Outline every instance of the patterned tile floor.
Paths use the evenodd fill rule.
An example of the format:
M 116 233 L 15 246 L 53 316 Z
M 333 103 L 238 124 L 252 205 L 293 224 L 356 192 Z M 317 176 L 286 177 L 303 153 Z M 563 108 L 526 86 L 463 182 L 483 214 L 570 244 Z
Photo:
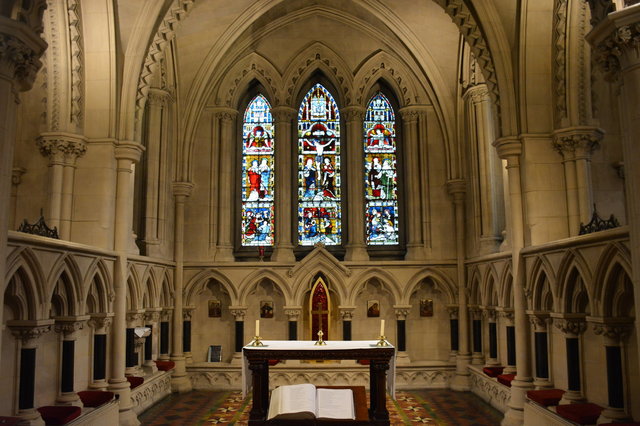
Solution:
M 418 390 L 414 391 L 397 391 L 396 402 L 387 397 L 387 405 L 390 415 L 391 425 L 441 425 L 464 426 L 485 426 L 499 425 L 502 418 L 502 414 L 469 392 L 456 392 L 449 390 Z M 155 426 L 194 425 L 223 425 L 246 426 L 251 405 L 250 398 L 242 399 L 240 392 L 216 392 L 195 391 L 185 394 L 172 394 L 141 415 L 139 419 L 143 425 Z

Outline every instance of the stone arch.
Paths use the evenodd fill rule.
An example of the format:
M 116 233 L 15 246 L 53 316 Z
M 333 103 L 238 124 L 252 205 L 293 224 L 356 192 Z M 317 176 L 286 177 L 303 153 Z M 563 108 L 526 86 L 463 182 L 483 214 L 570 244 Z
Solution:
M 467 289 L 468 293 L 468 305 L 481 305 L 482 301 L 481 286 L 482 280 L 478 266 L 474 265 L 469 275 L 468 282 L 469 284 Z
M 420 283 L 426 279 L 430 280 L 434 283 L 435 287 L 446 295 L 449 304 L 453 304 L 457 303 L 457 288 L 453 281 L 441 271 L 431 268 L 426 268 L 416 273 L 411 279 L 410 279 L 402 298 L 402 304 L 409 304 L 410 297 L 416 290 Z
M 35 253 L 29 248 L 24 248 L 11 254 L 7 260 L 6 275 L 5 282 L 11 284 L 15 274 L 20 273 L 17 277 L 21 282 L 14 282 L 14 285 L 21 284 L 21 288 L 15 289 L 15 297 L 18 297 L 19 292 L 24 291 L 20 298 L 22 309 L 21 314 L 26 315 L 26 319 L 34 320 L 48 318 L 48 301 L 46 289 L 46 281 L 42 267 Z
M 505 308 L 510 308 L 511 310 L 514 306 L 513 293 L 512 287 L 513 279 L 511 263 L 507 263 L 504 269 L 500 278 L 500 282 L 498 290 L 500 297 L 500 305 Z
M 377 279 L 383 288 L 387 290 L 392 296 L 396 304 L 401 304 L 402 300 L 402 293 L 399 285 L 393 275 L 379 268 L 373 268 L 364 272 L 359 276 L 354 278 L 348 301 L 344 301 L 348 305 L 356 305 L 358 295 L 363 289 L 368 281 L 372 279 Z
M 32 277 L 26 269 L 21 265 L 13 274 L 9 280 L 4 295 L 4 304 L 10 307 L 13 313 L 13 319 L 18 320 L 36 320 L 39 316 L 38 314 L 37 291 L 34 287 Z M 4 320 L 8 319 L 5 316 Z
M 83 287 L 85 290 L 85 298 L 84 307 L 85 313 L 104 313 L 112 311 L 111 304 L 115 296 L 109 271 L 103 259 L 96 258 L 88 269 Z
M 499 298 L 496 286 L 497 278 L 497 274 L 495 268 L 493 264 L 489 264 L 486 269 L 484 273 L 480 295 L 481 297 L 481 305 L 489 307 L 495 307 L 499 305 Z
M 127 310 L 136 310 L 142 308 L 142 299 L 143 295 L 140 282 L 139 276 L 135 268 L 131 265 L 129 265 L 127 278 L 126 282 L 127 288 Z
M 238 301 L 241 306 L 246 305 L 248 295 L 255 289 L 257 285 L 265 280 L 269 280 L 282 292 L 286 304 L 292 303 L 292 295 L 285 281 L 277 274 L 270 269 L 264 269 L 255 271 L 244 279 L 240 284 L 238 293 L 239 293 Z
M 56 308 L 62 308 L 64 313 L 60 313 L 60 315 L 68 316 L 73 315 L 78 315 L 81 311 L 80 307 L 85 298 L 83 289 L 81 272 L 72 256 L 64 255 L 56 261 L 50 272 L 47 284 L 49 299 L 53 303 L 54 299 L 59 300 L 62 304 Z M 61 283 L 63 287 L 60 287 Z
M 338 296 L 338 301 L 343 304 L 348 298 L 348 291 L 345 283 L 341 275 L 335 272 L 335 264 L 329 261 L 328 257 L 322 256 L 315 256 L 311 261 L 306 264 L 297 272 L 292 289 L 292 296 L 293 306 L 303 306 L 305 293 L 311 289 L 317 275 L 322 274 L 325 279 L 325 283 L 329 286 L 330 290 L 334 291 Z
M 605 294 L 612 290 L 607 288 L 611 284 L 611 280 L 616 280 L 616 275 L 623 271 L 629 278 L 632 274 L 631 261 L 629 249 L 625 245 L 615 242 L 608 245 L 600 256 L 594 273 L 593 284 L 593 293 L 595 297 L 594 306 L 595 313 L 607 311 L 611 308 L 608 304 Z M 615 268 L 621 268 L 622 271 L 616 271 Z
M 561 262 L 558 271 L 558 306 L 565 313 L 584 313 L 579 312 L 587 309 L 592 310 L 594 306 L 593 305 L 592 289 L 590 288 L 591 278 L 591 273 L 587 263 L 580 253 L 573 250 L 568 250 Z
M 240 304 L 240 299 L 235 286 L 227 277 L 214 270 L 205 270 L 200 272 L 190 279 L 184 288 L 184 305 L 195 305 L 195 300 L 197 296 L 204 288 L 207 284 L 209 280 L 214 280 L 220 283 L 228 293 L 232 304 L 235 305 Z
M 351 72 L 346 64 L 334 51 L 322 43 L 314 42 L 295 55 L 283 76 L 284 89 L 283 94 L 285 104 L 297 109 L 296 103 L 301 96 L 303 88 L 318 70 L 328 79 L 339 92 L 336 97 L 336 101 L 343 107 L 351 105 L 353 101 Z
M 166 271 L 165 269 L 162 279 L 159 295 L 159 307 L 173 307 L 173 296 L 174 292 L 173 287 L 172 276 L 167 269 Z
M 76 315 L 78 312 L 76 308 L 77 303 L 76 296 L 74 289 L 74 284 L 67 271 L 63 270 L 59 275 L 57 280 L 51 292 L 50 305 L 50 312 L 53 317 L 64 317 Z
M 527 300 L 529 308 L 536 311 L 556 311 L 558 295 L 556 293 L 555 278 L 553 274 L 553 270 L 547 258 L 543 256 L 535 257 L 534 264 L 533 262 L 527 282 L 530 283 Z

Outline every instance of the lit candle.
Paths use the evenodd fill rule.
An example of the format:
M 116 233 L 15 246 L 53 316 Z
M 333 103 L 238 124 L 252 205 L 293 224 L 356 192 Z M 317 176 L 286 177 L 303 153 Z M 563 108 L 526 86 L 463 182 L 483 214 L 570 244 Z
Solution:
M 255 335 L 258 336 L 259 336 L 260 332 L 259 328 L 260 328 L 259 320 L 256 320 L 255 325 Z
M 380 336 L 384 336 L 385 320 L 383 319 L 381 320 L 380 329 Z

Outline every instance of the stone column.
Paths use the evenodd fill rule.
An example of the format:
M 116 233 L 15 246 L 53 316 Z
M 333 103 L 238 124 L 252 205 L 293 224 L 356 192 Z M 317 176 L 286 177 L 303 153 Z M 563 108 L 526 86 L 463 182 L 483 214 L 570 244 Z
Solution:
M 58 227 L 60 239 L 70 240 L 73 199 L 74 178 L 77 158 L 83 156 L 87 149 L 86 142 L 83 136 L 60 132 L 50 132 L 41 134 L 37 141 L 41 154 L 49 158 L 50 175 L 49 180 L 49 203 L 48 214 L 51 227 Z
M 191 350 L 191 328 L 192 322 L 191 320 L 193 312 L 195 308 L 193 307 L 185 307 L 183 311 L 183 348 L 185 359 L 187 364 L 192 364 L 193 360 Z
M 523 263 L 521 259 L 520 252 L 524 245 L 524 231 L 523 208 L 521 188 L 520 158 L 522 147 L 520 140 L 514 137 L 499 138 L 494 143 L 500 157 L 507 161 L 507 166 L 511 226 L 508 230 L 512 253 L 512 265 L 516 354 L 517 375 L 512 382 L 510 399 L 503 423 L 505 426 L 522 424 L 526 391 L 532 388 L 531 365 L 529 347 L 529 340 L 530 336 L 526 311 L 526 301 L 524 291 L 525 280 Z
M 515 328 L 513 324 L 513 320 L 514 318 L 512 310 L 506 310 L 504 309 L 499 312 L 500 317 L 504 319 L 505 325 L 505 334 L 507 350 L 507 358 L 505 364 L 504 374 L 516 374 L 516 355 Z
M 342 170 L 346 172 L 347 186 L 343 185 L 343 197 L 347 197 L 351 208 L 347 211 L 348 219 L 348 240 L 346 246 L 345 261 L 365 261 L 369 260 L 365 238 L 365 226 L 364 217 L 365 195 L 363 159 L 363 122 L 366 109 L 360 106 L 349 106 L 340 110 L 346 122 L 346 140 L 343 146 L 346 146 L 347 161 L 344 163 L 348 166 Z
M 38 344 L 38 338 L 51 330 L 54 320 L 41 320 L 31 321 L 9 320 L 7 325 L 16 339 L 21 342 L 19 360 L 18 406 L 17 415 L 26 422 L 31 425 L 44 425 L 40 414 L 36 409 L 35 397 L 36 371 L 36 352 Z
M 357 307 L 353 306 L 339 306 L 339 313 L 342 320 L 342 339 L 346 341 L 352 340 L 352 321 L 353 313 Z
M 464 212 L 465 206 L 466 182 L 460 179 L 458 180 L 451 180 L 447 182 L 447 188 L 449 195 L 453 198 L 455 220 L 456 256 L 457 265 L 456 265 L 458 292 L 458 334 L 459 338 L 458 353 L 456 361 L 456 375 L 453 380 L 451 387 L 453 390 L 464 391 L 470 390 L 469 375 L 467 367 L 471 361 L 471 355 L 469 349 L 468 293 L 466 285 L 465 260 L 466 256 L 465 245 L 465 219 Z
M 46 0 L 36 0 L 31 3 L 31 15 L 22 17 L 28 22 L 23 23 L 10 19 L 5 16 L 0 16 L 0 206 L 4 206 L 0 211 L 0 247 L 6 247 L 7 241 L 7 231 L 12 227 L 9 221 L 10 189 L 13 166 L 14 148 L 16 141 L 16 112 L 19 101 L 18 92 L 30 90 L 38 71 L 42 64 L 39 59 L 48 44 L 39 36 L 42 31 L 42 18 L 41 11 L 46 5 Z M 5 277 L 5 256 L 0 256 L 0 277 Z M 4 290 L 0 295 L 0 302 L 4 301 Z M 2 353 L 2 344 L 0 340 L 0 353 Z
M 564 404 L 569 403 L 582 402 L 584 399 L 581 388 L 581 384 L 582 380 L 580 336 L 586 329 L 586 324 L 584 320 L 584 315 L 576 314 L 572 315 L 568 314 L 550 314 L 554 319 L 554 325 L 565 334 L 566 343 L 567 371 L 567 389 L 560 403 Z
M 426 176 L 426 170 L 420 170 L 420 142 L 419 121 L 424 115 L 422 111 L 415 107 L 404 107 L 399 111 L 403 121 L 404 154 L 405 176 L 410 177 L 406 181 L 406 195 L 408 215 L 406 215 L 407 224 L 406 228 L 407 242 L 407 251 L 405 257 L 406 260 L 424 260 L 426 256 L 423 243 L 421 198 L 423 197 L 421 185 L 422 177 Z
M 396 321 L 397 334 L 397 359 L 398 365 L 405 365 L 411 363 L 406 347 L 406 319 L 410 312 L 411 305 L 393 305 L 397 322 Z
M 160 324 L 159 349 L 159 360 L 165 361 L 169 361 L 170 345 L 170 321 L 172 317 L 173 309 L 171 308 L 163 308 L 160 314 L 160 318 L 161 320 Z
M 142 376 L 142 370 L 140 364 L 140 356 L 138 352 L 141 341 L 138 340 L 135 334 L 135 328 L 143 325 L 142 321 L 144 318 L 144 311 L 129 311 L 126 318 L 127 322 L 126 337 L 126 363 L 125 376 Z
M 167 160 L 162 154 L 166 151 L 167 137 L 167 124 L 169 120 L 167 111 L 168 105 L 172 100 L 171 94 L 166 90 L 159 88 L 150 88 L 147 99 L 147 123 L 146 127 L 147 139 L 146 165 L 147 169 L 145 187 L 146 196 L 144 212 L 145 231 L 143 236 L 147 255 L 154 257 L 160 255 L 159 246 L 164 238 L 164 225 L 165 221 L 164 206 L 164 197 L 166 173 L 164 165 Z
M 291 189 L 295 180 L 292 176 L 292 165 L 296 162 L 292 160 L 293 144 L 293 137 L 292 124 L 297 114 L 296 110 L 287 106 L 279 106 L 272 109 L 272 115 L 274 119 L 276 143 L 275 156 L 275 246 L 271 257 L 271 261 L 291 263 L 295 262 L 295 256 L 293 252 L 294 243 L 292 235 L 293 224 L 292 213 L 293 209 L 292 200 L 293 193 Z
M 625 393 L 623 352 L 625 339 L 626 340 L 633 328 L 633 324 L 628 319 L 608 318 L 588 318 L 589 321 L 593 323 L 593 328 L 596 335 L 602 335 L 605 350 L 607 379 L 608 403 L 598 419 L 598 424 L 628 421 L 632 421 L 625 404 Z
M 234 306 L 230 306 L 229 309 L 231 314 L 235 319 L 235 327 L 234 334 L 235 332 L 234 345 L 234 353 L 231 362 L 232 365 L 240 365 L 242 360 L 242 350 L 245 341 L 244 336 L 244 318 L 248 307 Z
M 235 260 L 233 253 L 233 240 L 232 231 L 237 228 L 233 227 L 234 221 L 231 216 L 232 208 L 234 201 L 234 191 L 229 189 L 237 187 L 237 183 L 233 181 L 237 164 L 234 160 L 236 157 L 236 149 L 235 143 L 237 139 L 235 133 L 235 120 L 238 113 L 235 109 L 221 108 L 216 113 L 220 128 L 220 174 L 218 180 L 219 195 L 218 204 L 218 216 L 219 220 L 218 229 L 218 246 L 216 251 L 215 260 L 218 261 L 230 262 Z
M 175 368 L 171 377 L 171 383 L 173 392 L 187 392 L 191 390 L 192 386 L 186 372 L 186 361 L 183 346 L 183 300 L 184 228 L 184 210 L 186 198 L 189 197 L 193 188 L 193 184 L 189 182 L 173 182 L 173 192 L 175 205 L 174 226 L 174 260 L 175 264 L 174 273 L 174 300 L 173 323 L 173 343 L 171 356 L 171 360 L 175 362 Z M 230 211 L 231 202 L 222 205 L 229 207 L 225 210 Z M 230 226 L 223 226 L 227 231 Z M 221 191 L 226 193 L 230 193 L 233 191 Z M 232 163 L 230 160 L 225 163 Z M 230 184 L 227 188 L 231 188 Z
M 298 340 L 298 324 L 299 318 L 302 312 L 302 307 L 291 307 L 285 306 L 284 309 L 285 314 L 288 318 L 288 340 Z
M 486 320 L 488 332 L 488 345 L 489 347 L 487 363 L 488 366 L 495 366 L 500 365 L 498 358 L 497 326 L 496 319 L 496 310 L 490 307 L 487 307 L 482 310 L 483 316 Z
M 593 209 L 593 198 L 591 176 L 591 153 L 599 147 L 599 142 L 603 136 L 602 130 L 593 127 L 581 126 L 554 131 L 554 147 L 563 157 L 563 161 L 566 185 L 569 226 L 569 236 L 578 236 L 581 223 L 586 224 L 591 220 Z
M 612 81 L 617 80 L 622 86 L 619 92 L 619 108 L 622 125 L 622 138 L 626 197 L 627 203 L 627 221 L 629 225 L 629 233 L 632 270 L 632 280 L 634 288 L 640 288 L 640 197 L 636 197 L 640 190 L 640 164 L 637 160 L 640 156 L 640 145 L 636 139 L 640 132 L 640 57 L 638 53 L 638 39 L 640 35 L 640 7 L 632 6 L 607 15 L 586 37 L 593 49 L 592 55 L 604 71 L 606 78 Z M 634 291 L 635 321 L 636 330 L 640 330 L 640 291 Z M 637 352 L 640 353 L 640 339 L 637 339 Z M 640 367 L 640 357 L 637 361 L 636 369 Z
M 107 355 L 107 340 L 108 330 L 112 323 L 113 313 L 93 313 L 88 322 L 89 326 L 93 328 L 93 364 L 92 380 L 88 387 L 93 390 L 106 390 L 108 386 L 106 379 Z
M 126 359 L 126 339 L 127 277 L 128 279 L 127 256 L 132 227 L 133 205 L 133 195 L 131 180 L 133 164 L 139 161 L 144 147 L 134 142 L 126 142 L 122 141 L 115 146 L 115 156 L 117 163 L 115 213 L 114 246 L 117 255 L 114 267 L 114 283 L 115 297 L 113 305 L 114 312 L 112 333 L 111 374 L 109 381 L 109 390 L 119 395 L 120 406 L 120 425 L 139 425 L 137 417 L 132 408 L 130 384 L 125 377 Z
M 459 309 L 457 305 L 447 305 L 447 310 L 449 314 L 450 318 L 450 351 L 449 362 L 455 362 L 459 349 L 459 334 L 458 311 Z
M 472 334 L 473 350 L 471 364 L 474 365 L 484 365 L 483 341 L 482 337 L 483 321 L 482 322 L 483 312 L 479 306 L 474 306 L 469 308 L 469 312 L 472 322 Z
M 62 352 L 61 367 L 60 392 L 56 400 L 57 403 L 63 405 L 73 405 L 82 407 L 83 405 L 74 389 L 75 355 L 75 343 L 77 339 L 77 332 L 82 329 L 89 318 L 87 315 L 83 317 L 61 317 L 55 318 L 55 332 L 62 334 Z
M 158 324 L 161 312 L 161 308 L 149 308 L 145 310 L 144 319 L 145 326 L 150 329 L 150 335 L 145 339 L 144 358 L 143 369 L 147 375 L 151 375 L 158 371 L 155 361 L 154 361 L 158 356 L 159 329 Z
M 17 222 L 18 220 L 16 216 L 17 212 L 17 198 L 18 186 L 20 185 L 22 176 L 26 171 L 26 169 L 19 167 L 15 167 L 12 169 L 11 190 L 11 194 L 10 211 L 8 223 L 9 229 L 15 229 L 19 226 Z
M 547 322 L 549 317 L 548 313 L 528 312 L 529 317 L 534 333 L 535 374 L 533 383 L 536 389 L 552 388 L 554 384 L 550 381 L 549 372 L 549 347 L 549 342 L 547 328 Z

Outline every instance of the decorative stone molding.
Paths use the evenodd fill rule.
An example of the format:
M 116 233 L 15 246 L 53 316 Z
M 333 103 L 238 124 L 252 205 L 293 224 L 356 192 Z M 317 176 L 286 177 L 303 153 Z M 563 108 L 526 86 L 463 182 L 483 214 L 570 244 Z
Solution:
M 173 95 L 168 91 L 163 89 L 155 88 L 150 88 L 148 94 L 148 101 L 149 106 L 165 107 L 173 101 Z
M 23 348 L 33 348 L 37 347 L 37 340 L 43 335 L 51 330 L 54 320 L 38 320 L 32 321 L 10 320 L 6 323 L 15 338 L 21 340 Z
M 567 11 L 567 0 L 555 0 L 553 19 L 553 74 L 554 80 L 553 80 L 555 100 L 555 112 L 554 117 L 556 123 L 560 123 L 567 115 L 566 80 L 566 65 Z
M 620 60 L 627 50 L 632 51 L 637 50 L 640 45 L 640 22 L 621 26 L 616 28 L 612 28 L 610 34 L 598 41 L 594 48 L 593 53 L 597 62 L 603 71 L 606 79 L 610 81 L 615 81 L 620 73 L 621 67 Z M 597 1 L 593 0 L 589 3 Z
M 576 337 L 581 334 L 586 330 L 586 323 L 583 317 L 555 317 L 554 318 L 552 314 L 554 324 L 561 332 L 568 335 L 568 337 Z
M 63 334 L 64 340 L 74 340 L 76 337 L 76 332 L 84 328 L 84 326 L 90 318 L 89 316 L 83 316 L 81 317 L 58 317 L 54 318 L 55 322 L 54 328 L 55 332 Z
M 283 307 L 285 315 L 288 317 L 288 321 L 298 321 L 300 316 L 302 313 L 302 308 L 300 307 L 290 307 L 286 306 L 284 308 Z
M 508 161 L 507 167 L 517 166 L 519 162 L 519 158 L 522 153 L 522 144 L 520 140 L 516 137 L 510 136 L 512 137 L 503 137 L 496 140 L 492 144 L 496 149 L 500 158 Z
M 86 139 L 82 136 L 60 132 L 54 132 L 50 133 L 42 133 L 37 140 L 38 147 L 42 155 L 50 158 L 50 164 L 62 163 L 73 165 L 75 164 L 76 159 L 84 155 L 87 149 Z
M 21 23 L 6 19 L 3 23 L 0 34 L 0 74 L 13 81 L 17 89 L 21 91 L 29 90 L 32 86 L 36 75 L 42 64 L 39 59 L 46 47 L 47 43 L 37 35 L 26 31 Z M 40 16 L 37 34 L 41 33 L 42 29 L 42 16 Z M 38 0 L 36 3 L 44 6 L 44 0 Z M 11 34 L 4 32 L 9 30 Z
M 135 389 L 131 391 L 131 401 L 133 406 L 132 408 L 135 413 L 139 415 L 147 409 L 171 393 L 171 375 L 167 372 L 145 378 L 144 383 Z
M 71 67 L 71 121 L 81 127 L 83 120 L 83 105 L 84 95 L 83 91 L 84 85 L 84 61 L 83 32 L 81 20 L 82 19 L 81 0 L 67 0 L 67 8 L 69 27 L 69 36 L 71 60 L 70 69 Z
M 114 314 L 112 312 L 107 314 L 91 314 L 90 318 L 88 321 L 88 325 L 93 328 L 95 334 L 107 334 L 108 330 L 112 323 Z
M 118 160 L 128 160 L 134 163 L 136 163 L 140 160 L 141 156 L 145 149 L 140 143 L 134 142 L 120 141 L 115 148 L 115 158 Z
M 43 26 L 42 22 L 43 14 L 47 6 L 46 4 L 46 0 L 36 0 L 27 2 L 25 1 L 15 1 L 9 1 L 7 7 L 11 10 L 15 20 L 25 24 L 36 34 L 40 35 L 43 31 Z
M 481 371 L 481 367 L 473 366 L 469 366 L 468 369 L 471 374 L 469 379 L 471 392 L 472 392 L 501 412 L 506 412 L 511 395 L 511 389 L 501 384 L 494 379 L 488 377 Z
M 585 158 L 589 158 L 594 150 L 598 149 L 604 134 L 603 130 L 594 127 L 586 126 L 575 127 L 558 130 L 553 133 L 553 147 L 558 152 L 566 159 Z
M 395 305 L 393 306 L 395 313 L 396 319 L 399 320 L 406 320 L 406 319 L 410 312 L 411 306 L 412 305 Z
M 339 309 L 339 313 L 343 321 L 351 321 L 353 317 L 353 314 L 356 308 L 355 306 L 340 306 Z
M 449 314 L 451 320 L 452 319 L 458 319 L 459 311 L 459 307 L 456 305 L 447 305 L 446 308 Z
M 172 183 L 172 189 L 174 197 L 189 197 L 191 194 L 194 187 L 194 184 L 190 182 L 182 182 L 176 181 Z
M 229 310 L 231 314 L 235 319 L 235 321 L 244 321 L 244 318 L 246 314 L 248 307 L 231 306 L 230 305 Z
M 467 182 L 463 179 L 453 179 L 446 182 L 446 186 L 448 194 L 453 198 L 454 203 L 459 203 L 464 202 L 466 194 L 467 186 Z
M 463 99 L 467 99 L 473 104 L 478 104 L 483 102 L 487 102 L 490 100 L 488 88 L 487 88 L 486 84 L 477 84 L 475 85 L 469 86 L 463 95 Z
M 625 340 L 631 333 L 634 326 L 634 322 L 632 318 L 621 318 L 599 317 L 587 317 L 587 322 L 591 323 L 595 334 L 597 335 L 601 335 L 608 340 L 607 345 L 616 345 Z

